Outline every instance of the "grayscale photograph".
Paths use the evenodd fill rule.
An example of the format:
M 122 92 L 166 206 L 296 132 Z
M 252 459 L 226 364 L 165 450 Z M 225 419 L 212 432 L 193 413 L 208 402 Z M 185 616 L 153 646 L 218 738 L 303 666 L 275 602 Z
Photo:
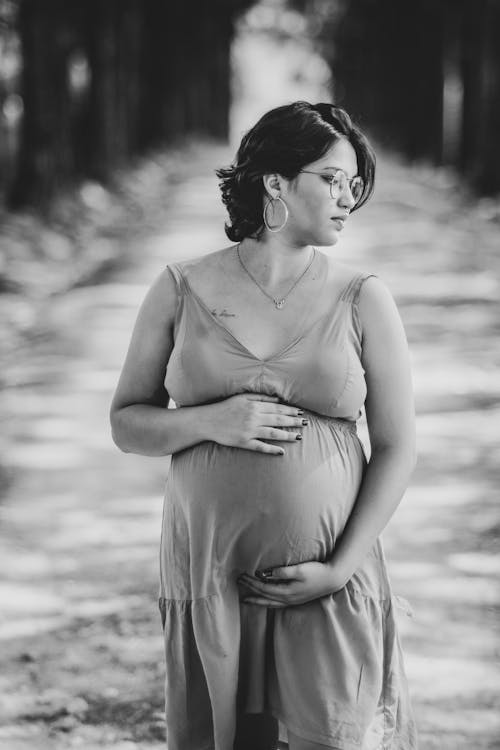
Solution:
M 500 0 L 190 0 L 0 0 L 0 750 L 500 750 L 500 508 Z

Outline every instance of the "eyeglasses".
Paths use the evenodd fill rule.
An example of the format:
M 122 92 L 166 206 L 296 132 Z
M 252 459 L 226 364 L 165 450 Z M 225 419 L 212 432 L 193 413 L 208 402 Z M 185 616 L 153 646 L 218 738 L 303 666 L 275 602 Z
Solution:
M 364 190 L 364 180 L 359 176 L 348 179 L 346 174 L 342 170 L 338 169 L 333 172 L 327 173 L 318 172 L 307 170 L 300 170 L 301 173 L 315 174 L 321 176 L 330 186 L 330 195 L 332 199 L 337 198 L 345 189 L 348 185 L 355 204 L 359 202 Z

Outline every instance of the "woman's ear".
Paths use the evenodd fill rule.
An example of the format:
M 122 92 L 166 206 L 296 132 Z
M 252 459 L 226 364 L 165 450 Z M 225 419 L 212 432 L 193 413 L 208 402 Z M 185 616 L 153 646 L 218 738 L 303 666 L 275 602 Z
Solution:
M 281 187 L 278 175 L 276 174 L 270 174 L 262 176 L 265 191 L 269 197 L 275 198 L 279 195 L 281 191 Z

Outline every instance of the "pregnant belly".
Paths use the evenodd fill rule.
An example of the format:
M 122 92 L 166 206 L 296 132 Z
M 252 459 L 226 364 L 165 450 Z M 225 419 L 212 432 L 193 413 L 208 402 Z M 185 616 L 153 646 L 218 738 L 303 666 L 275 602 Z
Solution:
M 339 420 L 309 414 L 310 423 L 303 431 L 302 441 L 280 443 L 285 449 L 285 456 L 266 454 L 204 442 L 174 455 L 167 480 L 162 536 L 163 568 L 166 578 L 185 581 L 188 574 L 193 582 L 193 566 L 209 575 L 201 589 L 206 589 L 213 571 L 225 573 L 327 558 L 332 552 L 337 538 L 341 533 L 358 493 L 365 464 L 363 449 L 357 436 Z

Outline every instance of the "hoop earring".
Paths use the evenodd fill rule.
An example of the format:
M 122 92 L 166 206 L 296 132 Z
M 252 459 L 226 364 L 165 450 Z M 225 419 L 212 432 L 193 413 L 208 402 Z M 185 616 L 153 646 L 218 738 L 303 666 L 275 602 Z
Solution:
M 279 232 L 286 224 L 288 220 L 289 214 L 286 204 L 283 199 L 279 196 L 276 198 L 270 198 L 264 207 L 263 216 L 264 223 L 269 232 Z M 285 219 L 282 225 L 276 228 L 271 228 L 268 223 L 266 215 L 268 207 L 275 200 L 279 201 L 283 204 L 285 211 Z

